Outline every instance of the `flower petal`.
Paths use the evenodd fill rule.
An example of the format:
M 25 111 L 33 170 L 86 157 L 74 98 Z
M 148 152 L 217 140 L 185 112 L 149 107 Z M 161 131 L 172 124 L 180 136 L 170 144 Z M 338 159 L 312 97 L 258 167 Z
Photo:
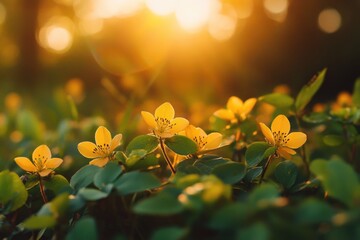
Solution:
M 170 124 L 172 125 L 171 130 L 170 128 L 168 132 L 175 134 L 183 130 L 189 125 L 189 121 L 187 119 L 179 117 L 178 117 L 174 119 L 173 119 Z
M 233 97 L 230 97 L 227 103 L 227 109 L 234 113 L 237 113 L 239 108 L 241 108 L 243 104 L 243 101 L 239 98 L 235 96 L 231 96 Z
M 284 147 L 280 147 L 277 149 L 277 153 L 282 157 L 285 159 L 290 160 L 292 157 L 290 153 L 289 154 L 289 150 L 291 150 L 291 149 Z
M 24 157 L 17 157 L 14 159 L 17 165 L 24 170 L 28 172 L 36 172 L 37 170 L 35 166 L 28 158 Z
M 141 114 L 143 119 L 146 123 L 148 125 L 153 129 L 156 129 L 157 127 L 157 123 L 156 123 L 154 115 L 148 112 L 144 111 L 142 111 Z
M 101 167 L 105 166 L 108 162 L 109 161 L 108 157 L 104 157 L 106 158 L 98 158 L 93 160 L 89 162 L 90 165 L 94 165 L 100 167 Z
M 257 99 L 255 98 L 251 98 L 247 100 L 246 100 L 243 105 L 242 110 L 239 114 L 244 117 L 250 113 L 254 107 L 257 101 Z
M 186 136 L 192 140 L 196 137 L 198 136 L 198 129 L 196 127 L 192 125 L 188 125 L 185 129 L 184 132 L 185 130 L 185 136 Z
M 172 120 L 173 119 L 175 115 L 175 111 L 173 107 L 169 102 L 166 102 L 161 105 L 155 110 L 155 118 L 164 118 L 170 120 Z
M 98 152 L 98 150 L 97 146 L 93 143 L 88 141 L 85 141 L 78 144 L 78 150 L 84 157 L 89 158 L 95 158 L 103 156 Z
M 46 162 L 46 168 L 49 168 L 54 169 L 58 167 L 62 164 L 63 160 L 60 158 L 52 158 Z
M 289 133 L 290 129 L 290 123 L 288 119 L 285 115 L 280 114 L 274 119 L 271 126 L 271 130 L 273 133 L 276 132 L 285 133 L 287 135 Z
M 221 109 L 214 112 L 214 114 L 215 116 L 225 120 L 231 120 L 235 118 L 235 116 L 233 112 L 229 110 L 225 109 Z
M 111 135 L 110 131 L 106 128 L 102 126 L 99 126 L 95 133 L 95 141 L 97 146 L 105 146 L 110 145 L 111 141 Z
M 259 123 L 260 129 L 268 142 L 272 145 L 275 145 L 275 142 L 274 137 L 270 129 L 263 123 Z
M 222 134 L 221 134 L 217 132 L 213 132 L 208 135 L 206 141 L 207 142 L 203 148 L 204 150 L 207 149 L 213 149 L 218 148 L 222 141 Z
M 111 141 L 110 148 L 110 152 L 114 151 L 114 149 L 116 149 L 121 143 L 122 138 L 122 134 L 119 134 L 115 135 L 113 139 Z
M 286 159 L 291 159 L 291 155 L 295 155 L 296 153 L 297 152 L 291 149 L 292 148 L 284 147 L 280 147 L 277 149 L 277 153 L 282 157 Z
M 41 159 L 40 160 L 43 164 L 45 160 L 47 160 L 51 159 L 51 152 L 48 146 L 46 145 L 40 145 L 33 151 L 32 158 L 34 162 L 36 158 L 37 159 Z
M 295 149 L 300 147 L 306 142 L 307 138 L 306 134 L 305 134 L 301 132 L 292 132 L 287 136 L 288 140 L 288 141 L 284 146 Z
M 39 172 L 39 175 L 42 177 L 44 177 L 48 175 L 52 172 L 54 171 L 51 169 L 43 169 L 43 170 Z

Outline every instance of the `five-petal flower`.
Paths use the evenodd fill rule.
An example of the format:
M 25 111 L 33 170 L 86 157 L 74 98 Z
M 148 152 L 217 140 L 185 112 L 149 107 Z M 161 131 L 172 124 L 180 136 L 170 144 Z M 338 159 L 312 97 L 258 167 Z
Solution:
M 173 107 L 169 102 L 166 102 L 161 105 L 155 110 L 155 115 L 152 114 L 146 111 L 141 112 L 143 118 L 146 123 L 151 129 L 156 136 L 160 138 L 169 138 L 173 136 L 183 130 L 188 126 L 189 122 L 187 119 L 179 117 L 174 118 L 175 114 L 175 111 Z
M 51 152 L 48 146 L 44 145 L 40 145 L 33 151 L 32 158 L 32 162 L 29 158 L 25 157 L 17 157 L 14 159 L 17 165 L 24 170 L 31 173 L 36 173 L 40 175 L 42 177 L 44 177 L 48 175 L 63 162 L 63 160 L 59 158 L 52 158 Z
M 235 96 L 231 96 L 233 97 L 230 97 L 227 103 L 226 108 L 217 110 L 214 114 L 216 116 L 222 119 L 227 120 L 234 121 L 238 121 L 238 120 L 242 121 L 246 119 L 248 114 L 251 112 L 255 105 L 257 101 L 257 99 L 256 98 L 252 98 L 248 99 L 244 102 L 239 98 Z
M 109 160 L 112 160 L 114 154 L 114 150 L 121 144 L 122 134 L 118 134 L 111 138 L 111 132 L 106 128 L 100 125 L 95 133 L 95 144 L 91 142 L 87 141 L 82 142 L 78 144 L 78 150 L 84 157 L 94 159 L 88 163 L 94 165 L 101 167 L 107 164 Z
M 192 140 L 197 144 L 198 148 L 197 154 L 198 153 L 199 153 L 209 150 L 215 149 L 219 147 L 222 142 L 222 134 L 215 132 L 208 134 L 202 129 L 198 127 L 194 127 L 193 125 L 189 125 L 184 131 L 179 134 L 181 134 L 186 136 Z
M 291 155 L 297 154 L 295 150 L 292 150 L 300 147 L 306 142 L 307 138 L 306 134 L 299 132 L 294 132 L 290 133 L 290 123 L 288 119 L 285 115 L 278 115 L 273 121 L 271 125 L 271 130 L 263 123 L 259 123 L 260 128 L 268 143 L 276 147 L 276 153 L 286 159 L 291 159 Z

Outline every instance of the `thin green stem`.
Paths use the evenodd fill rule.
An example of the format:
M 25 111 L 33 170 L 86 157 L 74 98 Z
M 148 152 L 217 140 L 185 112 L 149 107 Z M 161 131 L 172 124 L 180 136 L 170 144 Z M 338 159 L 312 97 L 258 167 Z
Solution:
M 270 155 L 268 158 L 266 163 L 263 169 L 263 171 L 260 178 L 259 184 L 261 184 L 264 177 L 267 169 L 272 160 L 274 156 L 275 155 Z
M 161 137 L 159 140 L 161 151 L 162 149 L 162 153 L 164 157 L 172 172 L 174 175 L 176 172 L 176 171 L 172 165 L 172 164 L 168 156 L 167 156 L 163 140 Z
M 306 176 L 308 179 L 310 175 L 310 171 L 309 164 L 307 158 L 305 144 L 303 144 L 301 148 L 301 154 L 303 163 L 305 167 L 306 175 Z M 299 117 L 296 113 L 295 116 L 296 123 L 298 127 L 299 131 L 303 132 L 303 130 L 301 126 Z
M 44 189 L 44 187 L 41 176 L 39 174 L 39 187 L 42 198 L 45 204 L 46 202 L 47 204 L 48 200 Z

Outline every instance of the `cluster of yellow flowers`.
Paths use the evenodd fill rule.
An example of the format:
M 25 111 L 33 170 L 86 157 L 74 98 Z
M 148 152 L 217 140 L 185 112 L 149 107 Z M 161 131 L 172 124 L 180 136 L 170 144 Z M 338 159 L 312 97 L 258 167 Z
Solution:
M 187 119 L 179 117 L 175 117 L 175 111 L 171 103 L 165 102 L 156 109 L 154 114 L 144 111 L 141 112 L 143 119 L 150 128 L 151 132 L 161 141 L 166 138 L 170 138 L 177 134 L 186 136 L 195 142 L 198 148 L 197 153 L 218 148 L 222 142 L 222 134 L 215 132 L 208 134 L 202 129 L 189 124 Z M 306 141 L 306 135 L 301 132 L 296 132 L 290 133 L 290 123 L 288 119 L 285 115 L 278 115 L 273 121 L 270 129 L 263 123 L 259 123 L 259 127 L 269 144 L 276 147 L 276 153 L 284 158 L 289 159 L 296 153 L 293 149 L 301 147 Z M 90 164 L 102 167 L 112 160 L 114 160 L 115 149 L 121 145 L 122 134 L 117 134 L 112 139 L 110 131 L 101 125 L 95 132 L 95 143 L 87 141 L 78 144 L 78 151 L 85 157 L 91 159 Z M 31 173 L 35 173 L 42 177 L 44 177 L 48 175 L 64 161 L 59 158 L 51 158 L 51 153 L 49 148 L 45 145 L 41 145 L 34 150 L 31 162 L 27 157 L 19 157 L 15 158 L 15 162 L 24 170 Z M 244 102 L 238 97 L 232 96 L 229 99 L 225 108 L 217 110 L 214 115 L 222 119 L 235 123 L 244 121 L 252 110 L 257 102 L 257 98 L 250 98 Z

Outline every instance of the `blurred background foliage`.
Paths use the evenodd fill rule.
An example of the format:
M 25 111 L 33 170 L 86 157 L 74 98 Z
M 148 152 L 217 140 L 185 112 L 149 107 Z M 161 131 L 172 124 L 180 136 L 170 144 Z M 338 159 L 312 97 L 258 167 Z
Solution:
M 0 5 L 0 100 L 0 131 L 6 146 L 18 149 L 15 145 L 29 138 L 40 143 L 57 139 L 46 129 L 51 129 L 65 139 L 73 136 L 73 142 L 89 137 L 96 126 L 108 123 L 115 131 L 131 134 L 148 131 L 139 117 L 140 110 L 152 110 L 162 102 L 171 101 L 179 115 L 187 116 L 191 123 L 206 127 L 213 111 L 224 105 L 229 96 L 236 95 L 243 99 L 259 96 L 272 91 L 283 92 L 295 96 L 302 85 L 308 81 L 313 74 L 327 66 L 328 71 L 325 84 L 316 97 L 315 101 L 334 100 L 340 91 L 351 91 L 360 69 L 360 18 L 359 14 L 360 1 L 344 1 L 238 0 L 171 0 L 167 1 L 155 0 L 1 0 Z M 10 152 L 8 148 L 4 148 L 3 152 Z

